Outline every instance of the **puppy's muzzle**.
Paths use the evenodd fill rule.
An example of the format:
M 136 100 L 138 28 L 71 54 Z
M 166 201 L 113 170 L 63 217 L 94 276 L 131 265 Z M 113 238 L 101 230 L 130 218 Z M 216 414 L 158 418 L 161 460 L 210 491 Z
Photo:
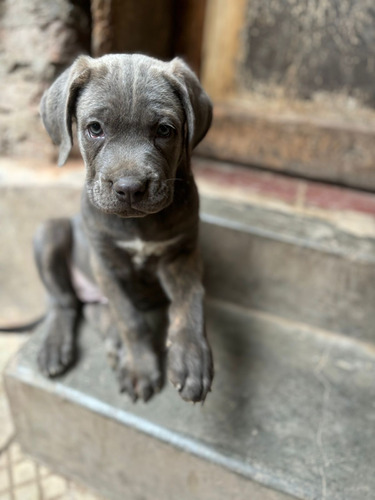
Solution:
M 114 192 L 116 197 L 119 201 L 127 204 L 131 206 L 136 205 L 142 201 L 147 197 L 148 189 L 148 180 L 142 180 L 132 177 L 122 177 L 112 184 L 112 188 Z

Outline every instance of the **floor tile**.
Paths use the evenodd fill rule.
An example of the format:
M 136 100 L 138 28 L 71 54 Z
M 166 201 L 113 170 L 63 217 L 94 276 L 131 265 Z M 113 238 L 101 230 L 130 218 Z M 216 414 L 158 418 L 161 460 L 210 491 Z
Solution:
M 32 483 L 20 487 L 16 487 L 13 491 L 15 500 L 42 500 L 38 487 L 36 483 Z
M 106 500 L 96 496 L 83 487 L 62 477 L 55 474 L 46 466 L 40 465 L 24 455 L 20 446 L 17 441 L 9 440 L 13 433 L 13 427 L 2 381 L 2 373 L 7 363 L 21 345 L 26 338 L 18 335 L 7 335 L 0 337 L 0 448 L 6 446 L 5 450 L 0 455 L 0 500 Z M 13 485 L 9 484 L 9 472 L 8 467 L 10 467 Z
M 7 490 L 9 487 L 9 482 L 8 471 L 4 468 L 2 469 L 0 469 L 0 493 Z
M 41 481 L 44 499 L 49 500 L 61 495 L 67 492 L 67 484 L 66 480 L 58 476 L 54 475 L 46 478 Z
M 18 485 L 23 484 L 32 481 L 36 482 L 36 467 L 35 463 L 30 460 L 26 460 L 26 459 L 12 466 L 12 471 L 14 485 Z

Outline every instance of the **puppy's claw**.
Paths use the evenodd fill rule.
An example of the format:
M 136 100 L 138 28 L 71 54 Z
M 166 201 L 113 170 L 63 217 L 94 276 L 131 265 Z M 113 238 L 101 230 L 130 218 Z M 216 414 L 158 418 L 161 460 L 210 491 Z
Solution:
M 136 387 L 136 391 L 139 396 L 139 398 L 146 402 L 150 400 L 154 393 L 154 388 L 149 384 L 147 380 L 140 380 L 142 381 L 138 381 L 138 383 Z
M 213 376 L 212 358 L 210 349 L 205 338 L 195 342 L 187 342 L 184 339 L 175 341 L 169 350 L 168 356 L 169 370 L 169 376 L 171 381 L 185 401 L 194 402 L 204 401 L 211 385 Z

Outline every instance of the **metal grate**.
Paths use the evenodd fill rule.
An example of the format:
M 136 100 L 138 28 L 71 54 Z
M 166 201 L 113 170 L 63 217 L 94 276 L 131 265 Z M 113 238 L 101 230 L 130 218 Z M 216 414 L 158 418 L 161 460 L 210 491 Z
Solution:
M 90 493 L 85 489 L 66 479 L 53 473 L 52 471 L 28 458 L 22 452 L 17 442 L 11 441 L 5 448 L 0 455 L 0 500 L 100 500 L 99 498 Z
M 76 484 L 56 474 L 52 471 L 32 460 L 23 454 L 19 445 L 12 436 L 12 429 L 10 413 L 6 402 L 5 393 L 2 382 L 2 373 L 7 363 L 23 343 L 26 337 L 15 334 L 3 334 L 0 338 L 0 500 L 100 500 L 99 498 Z

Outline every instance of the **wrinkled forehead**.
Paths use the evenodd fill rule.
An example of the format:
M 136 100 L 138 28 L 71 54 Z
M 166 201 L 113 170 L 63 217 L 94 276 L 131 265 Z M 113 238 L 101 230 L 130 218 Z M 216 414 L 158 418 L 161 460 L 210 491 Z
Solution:
M 115 60 L 110 64 L 105 64 L 93 69 L 90 80 L 81 95 L 79 103 L 79 115 L 102 114 L 125 117 L 129 120 L 136 121 L 144 118 L 149 121 L 163 116 L 169 118 L 173 121 L 181 121 L 184 115 L 181 102 L 164 68 L 133 60 L 129 58 L 122 61 Z

